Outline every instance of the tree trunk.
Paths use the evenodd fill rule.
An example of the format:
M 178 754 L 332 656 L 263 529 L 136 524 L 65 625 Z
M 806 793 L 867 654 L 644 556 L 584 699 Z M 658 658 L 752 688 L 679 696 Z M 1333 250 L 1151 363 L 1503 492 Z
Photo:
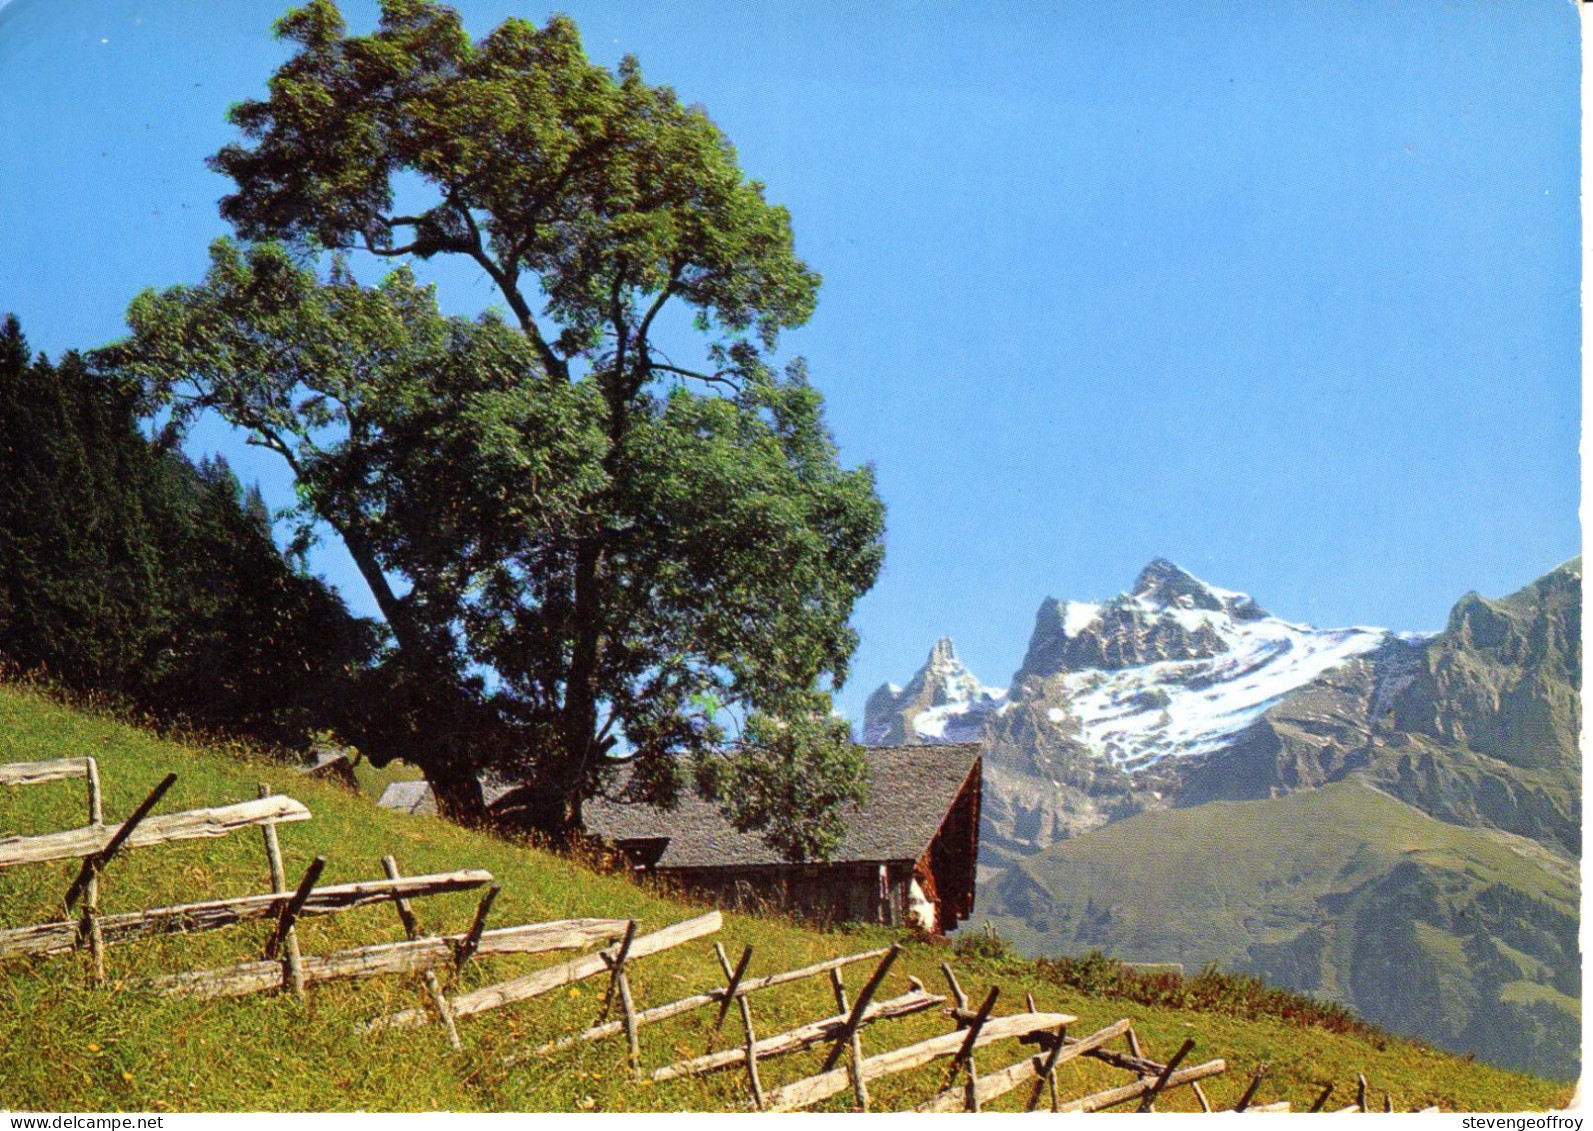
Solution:
M 398 644 L 401 684 L 408 684 L 407 704 L 392 704 L 395 709 L 409 708 L 407 713 L 420 724 L 410 746 L 381 753 L 419 765 L 432 791 L 440 816 L 471 827 L 487 823 L 488 815 L 471 746 L 475 703 L 459 685 L 451 665 L 437 657 L 429 639 L 394 592 L 362 531 L 345 522 L 334 524 L 373 595 Z
M 429 764 L 421 767 L 431 788 L 440 815 L 461 825 L 480 826 L 488 821 L 488 813 L 479 779 L 468 773 L 462 774 L 445 767 Z
M 511 810 L 498 816 L 501 822 L 517 831 L 530 832 L 544 839 L 550 848 L 564 849 L 578 843 L 582 835 L 581 799 L 579 793 L 551 783 L 540 786 L 530 786 L 516 796 L 523 799 Z
M 598 608 L 599 574 L 603 553 L 593 541 L 585 541 L 577 548 L 572 625 L 574 638 L 561 722 L 562 750 L 556 766 L 550 766 L 543 779 L 546 800 L 538 806 L 537 827 L 561 846 L 569 844 L 582 831 L 581 800 L 588 786 L 590 761 L 599 754 L 596 747 L 597 714 L 597 672 L 601 642 L 601 619 Z

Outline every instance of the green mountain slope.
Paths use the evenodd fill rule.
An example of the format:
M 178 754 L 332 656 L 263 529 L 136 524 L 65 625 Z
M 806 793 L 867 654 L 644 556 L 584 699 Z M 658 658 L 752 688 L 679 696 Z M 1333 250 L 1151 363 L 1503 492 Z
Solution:
M 1258 798 L 1317 786 L 1355 774 L 1443 821 L 1528 835 L 1566 856 L 1577 856 L 1581 844 L 1580 687 L 1580 560 L 1576 558 L 1506 598 L 1491 601 L 1472 592 L 1455 604 L 1445 630 L 1420 646 L 1399 641 L 1338 667 L 1285 696 L 1227 749 L 1173 769 L 1162 793 L 1178 805 Z
M 1577 1074 L 1579 1036 L 1578 878 L 1573 864 L 1526 838 L 1443 823 L 1359 781 L 1349 780 L 1268 800 L 1225 802 L 1142 814 L 1056 844 L 1001 876 L 979 907 L 1030 953 L 1071 953 L 1093 948 L 1130 960 L 1209 964 L 1259 974 L 1276 984 L 1338 1000 L 1378 1024 L 1488 1059 L 1566 1078 Z
M 504 1066 L 505 1056 L 591 1023 L 601 981 L 462 1021 L 463 1051 L 450 1052 L 437 1028 L 361 1036 L 358 1022 L 426 999 L 413 980 L 390 978 L 313 986 L 306 1007 L 283 995 L 212 1001 L 155 998 L 138 984 L 149 975 L 257 959 L 263 930 L 248 926 L 111 948 L 105 988 L 86 988 L 83 961 L 74 956 L 0 963 L 0 1108 L 46 1110 L 721 1110 L 743 1103 L 743 1080 L 734 1074 L 651 1087 L 628 1079 L 620 1040 L 592 1045 L 518 1067 Z M 412 873 L 471 867 L 489 868 L 503 885 L 491 926 L 579 915 L 638 917 L 647 930 L 700 913 L 699 907 L 562 859 L 429 819 L 389 814 L 362 797 L 238 753 L 178 744 L 0 685 L 0 762 L 93 754 L 101 763 L 109 817 L 124 816 L 168 769 L 182 775 L 159 811 L 248 799 L 261 779 L 308 804 L 315 819 L 280 829 L 290 877 L 299 875 L 316 853 L 330 860 L 322 883 L 372 878 L 386 852 Z M 1529 1110 L 1565 1105 L 1570 1087 L 1462 1060 L 1400 1039 L 1337 1034 L 1265 1017 L 1159 1008 L 1080 993 L 1039 977 L 1032 965 L 954 956 L 945 945 L 909 940 L 882 992 L 902 993 L 909 975 L 939 987 L 938 964 L 951 958 L 972 997 L 999 983 L 1004 1014 L 1032 991 L 1041 1007 L 1075 1013 L 1080 1034 L 1129 1015 L 1147 1048 L 1166 1055 L 1188 1035 L 1200 1041 L 1194 1057 L 1226 1056 L 1231 1071 L 1207 1083 L 1214 1104 L 1232 1106 L 1257 1063 L 1273 1064 L 1262 1098 L 1308 1105 L 1330 1080 L 1346 1098 L 1359 1070 L 1402 1109 L 1436 1103 L 1448 1110 Z M 264 890 L 265 874 L 259 836 L 252 833 L 133 852 L 112 862 L 101 903 L 108 912 Z M 754 945 L 753 974 L 769 973 L 881 944 L 893 936 L 879 929 L 820 932 L 778 919 L 728 914 L 720 939 L 732 956 Z M 670 1001 L 723 982 L 706 940 L 638 962 L 632 978 L 639 1006 Z M 81 783 L 64 782 L 0 791 L 0 834 L 41 832 L 82 822 Z M 51 919 L 75 870 L 64 863 L 0 871 L 0 926 Z M 402 937 L 391 908 L 372 907 L 305 921 L 302 942 L 307 953 Z M 757 995 L 753 1005 L 760 1033 L 773 1033 L 833 1012 L 829 987 L 819 978 Z M 707 1047 L 714 1013 L 700 1011 L 642 1030 L 643 1064 L 650 1068 Z M 869 1054 L 948 1030 L 946 1018 L 928 1013 L 863 1031 Z M 459 930 L 469 921 L 474 898 L 463 894 L 416 903 L 427 930 Z M 922 1100 L 941 1080 L 927 1070 L 871 1086 L 882 1109 Z M 467 987 L 495 981 L 554 959 L 504 957 L 473 963 L 462 976 Z M 1073 1095 L 1123 1082 L 1123 1074 L 1081 1060 L 1067 1066 L 1062 1086 Z M 768 1086 L 814 1072 L 822 1052 L 769 1061 L 762 1070 Z M 1510 1000 L 1529 1006 L 1548 992 L 1524 977 Z M 1017 1049 L 980 1054 L 986 1072 L 1020 1058 Z M 1187 1110 L 1193 1097 L 1178 1093 L 1165 1106 Z M 734 1014 L 719 1045 L 737 1040 Z

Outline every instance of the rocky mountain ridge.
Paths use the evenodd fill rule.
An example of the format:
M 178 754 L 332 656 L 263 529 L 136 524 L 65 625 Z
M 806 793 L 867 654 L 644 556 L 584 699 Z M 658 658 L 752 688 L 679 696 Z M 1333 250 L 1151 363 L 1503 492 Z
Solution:
M 979 905 L 975 909 L 1034 952 L 1099 947 L 1135 961 L 1221 962 L 1297 989 L 1337 998 L 1385 1024 L 1505 1063 L 1565 1074 L 1576 1058 L 1562 1050 L 1580 991 L 1574 900 L 1565 902 L 1580 852 L 1580 560 L 1568 562 L 1508 598 L 1463 596 L 1440 634 L 1419 636 L 1363 627 L 1322 630 L 1276 618 L 1247 595 L 1211 586 L 1161 558 L 1147 565 L 1128 592 L 1104 602 L 1044 601 L 1024 659 L 1006 692 L 984 686 L 944 642 L 906 689 L 883 687 L 870 697 L 864 728 L 871 741 L 983 740 L 986 752 Z M 1247 852 L 1289 860 L 1299 829 L 1276 813 L 1358 814 L 1365 852 L 1342 851 L 1359 869 L 1355 886 L 1330 874 L 1242 891 L 1255 916 L 1243 930 L 1197 900 L 1176 928 L 1146 930 L 1162 909 L 1136 907 L 1112 878 L 1137 868 L 1142 825 L 1200 838 L 1243 815 Z M 1365 965 L 1381 961 L 1370 923 L 1401 938 L 1401 975 L 1390 984 Z M 1469 862 L 1493 852 L 1485 884 Z M 1503 1034 L 1483 1031 L 1490 1015 L 1508 1019 Z
M 883 685 L 868 698 L 863 729 L 865 742 L 987 741 L 986 849 L 995 864 L 1038 851 L 1054 841 L 1146 809 L 1273 796 L 1361 772 L 1393 795 L 1445 819 L 1485 825 L 1543 840 L 1565 854 L 1579 852 L 1580 805 L 1566 805 L 1567 783 L 1579 773 L 1580 561 L 1567 563 L 1512 597 L 1492 601 L 1470 593 L 1457 602 L 1445 630 L 1431 637 L 1367 627 L 1320 630 L 1273 616 L 1247 595 L 1209 585 L 1162 558 L 1148 564 L 1128 592 L 1104 602 L 1044 601 L 1022 663 L 1007 690 L 986 686 L 956 656 L 951 641 L 943 638 L 905 688 Z M 1434 744 L 1450 750 L 1446 760 L 1429 757 Z

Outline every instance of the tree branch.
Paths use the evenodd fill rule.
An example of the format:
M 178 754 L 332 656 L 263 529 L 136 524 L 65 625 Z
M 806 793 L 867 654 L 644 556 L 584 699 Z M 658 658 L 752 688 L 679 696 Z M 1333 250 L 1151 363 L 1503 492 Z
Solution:
M 647 351 L 647 340 L 651 325 L 657 315 L 669 298 L 674 295 L 686 263 L 677 259 L 672 265 L 669 281 L 651 305 L 640 323 L 637 334 L 637 344 L 638 352 L 645 356 Z
M 470 232 L 471 244 L 462 249 L 487 272 L 504 296 L 551 378 L 568 382 L 568 367 L 547 342 L 541 333 L 533 313 L 517 285 L 518 268 L 517 259 L 512 259 L 507 267 L 500 265 L 487 251 L 480 228 L 468 207 L 450 197 L 448 203 L 458 212 Z
M 734 380 L 722 374 L 706 374 L 650 359 L 648 363 L 649 368 L 672 373 L 685 377 L 729 388 L 739 393 L 743 391 L 742 386 Z
M 625 357 L 628 343 L 627 326 L 621 301 L 624 277 L 624 263 L 622 258 L 617 265 L 610 291 L 610 318 L 614 331 L 616 344 L 615 351 L 614 371 L 617 378 L 624 381 Z M 628 385 L 621 389 L 626 400 L 635 395 L 636 390 Z
M 259 435 L 258 439 L 252 436 L 244 438 L 248 444 L 264 447 L 277 453 L 287 462 L 296 480 L 303 479 L 301 463 L 291 448 L 274 430 L 255 420 L 244 425 Z

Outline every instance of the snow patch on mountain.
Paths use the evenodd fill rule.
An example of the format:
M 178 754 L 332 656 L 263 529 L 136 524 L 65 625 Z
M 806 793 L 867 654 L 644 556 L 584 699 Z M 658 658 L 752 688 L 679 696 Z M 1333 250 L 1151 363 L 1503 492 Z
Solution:
M 1065 633 L 1075 636 L 1084 631 L 1099 618 L 1102 609 L 1099 604 L 1069 601 L 1063 604 L 1063 622 Z
M 863 741 L 961 742 L 980 739 L 987 720 L 1028 705 L 1043 710 L 1046 719 L 1097 757 L 1133 774 L 1169 758 L 1199 756 L 1223 748 L 1281 699 L 1334 668 L 1397 639 L 1385 629 L 1366 627 L 1320 630 L 1273 616 L 1246 594 L 1209 585 L 1163 558 L 1147 564 L 1129 592 L 1104 602 L 1054 601 L 1043 603 L 1029 653 L 1011 692 L 983 685 L 956 657 L 949 639 L 938 641 L 926 664 L 903 690 L 887 684 L 871 701 Z
M 1321 631 L 1270 617 L 1240 623 L 1216 616 L 1203 620 L 1221 635 L 1229 647 L 1215 656 L 1108 671 L 1090 670 L 1067 673 L 1059 677 L 1063 709 L 1052 708 L 1047 712 L 1052 722 L 1073 721 L 1079 737 L 1098 755 L 1129 771 L 1150 767 L 1167 757 L 1194 757 L 1223 747 L 1280 699 L 1333 668 L 1384 645 L 1392 635 L 1382 629 L 1363 627 Z
M 914 734 L 922 741 L 949 743 L 975 741 L 980 737 L 985 718 L 1004 703 L 1006 696 L 1005 689 L 983 688 L 977 698 L 932 707 L 918 714 L 911 723 Z

